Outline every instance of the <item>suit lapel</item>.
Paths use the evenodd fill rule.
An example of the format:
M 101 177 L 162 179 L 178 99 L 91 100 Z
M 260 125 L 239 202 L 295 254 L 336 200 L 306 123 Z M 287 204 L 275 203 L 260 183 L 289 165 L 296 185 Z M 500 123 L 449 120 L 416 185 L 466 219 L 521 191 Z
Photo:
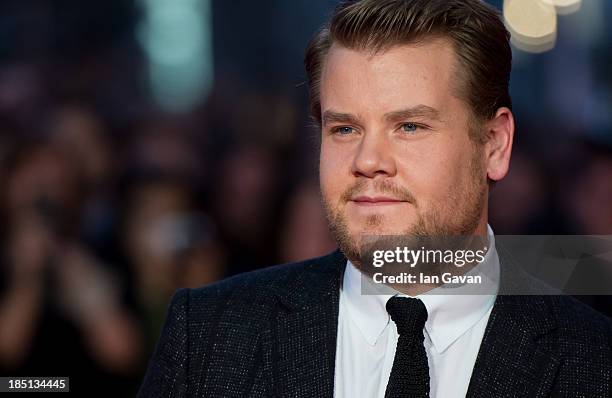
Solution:
M 558 354 L 559 344 L 557 336 L 554 332 L 556 328 L 556 320 L 548 297 L 540 295 L 512 295 L 518 285 L 521 292 L 525 292 L 525 286 L 533 285 L 534 281 L 517 266 L 513 262 L 504 250 L 498 247 L 501 265 L 501 280 L 500 293 L 497 298 L 484 334 L 466 396 L 480 398 L 495 396 L 504 397 L 545 397 L 549 395 L 559 363 Z M 543 292 L 538 286 L 534 292 Z
M 333 397 L 334 376 L 340 284 L 346 263 L 346 259 L 339 250 L 329 255 L 314 261 L 300 274 L 286 282 L 279 297 L 283 305 L 279 308 L 272 326 L 273 332 L 273 382 L 276 396 L 307 397 Z
M 538 306 L 547 307 L 544 297 L 532 296 L 498 296 L 486 329 L 470 382 L 467 397 L 547 397 L 559 363 L 557 355 L 558 345 L 555 336 L 545 329 L 552 325 L 545 319 L 538 319 L 536 313 L 546 316 Z

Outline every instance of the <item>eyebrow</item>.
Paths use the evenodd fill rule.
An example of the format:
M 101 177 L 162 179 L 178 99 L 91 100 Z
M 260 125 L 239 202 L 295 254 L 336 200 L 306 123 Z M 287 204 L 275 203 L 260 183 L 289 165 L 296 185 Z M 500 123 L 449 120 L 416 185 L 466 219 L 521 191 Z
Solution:
M 391 123 L 413 118 L 418 117 L 428 118 L 432 120 L 441 121 L 440 112 L 436 109 L 426 105 L 420 104 L 415 106 L 387 113 L 383 116 L 384 120 Z M 322 116 L 322 124 L 325 125 L 335 123 L 344 123 L 356 125 L 360 125 L 359 118 L 353 114 L 338 112 L 331 110 L 326 110 Z
M 328 110 L 323 113 L 322 120 L 322 124 L 325 125 L 335 123 L 344 123 L 356 125 L 360 125 L 359 119 L 357 116 L 347 113 L 338 112 L 330 110 Z
M 420 104 L 413 107 L 407 108 L 401 110 L 390 112 L 384 115 L 384 119 L 388 122 L 397 122 L 417 117 L 421 117 L 437 121 L 441 121 L 440 112 L 436 109 L 426 105 Z

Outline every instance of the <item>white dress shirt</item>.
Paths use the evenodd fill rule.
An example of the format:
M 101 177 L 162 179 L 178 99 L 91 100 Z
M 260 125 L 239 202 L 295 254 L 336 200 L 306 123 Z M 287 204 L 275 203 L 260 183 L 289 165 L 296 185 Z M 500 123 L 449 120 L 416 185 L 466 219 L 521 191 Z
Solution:
M 428 312 L 424 335 L 424 343 L 428 359 L 430 378 L 430 398 L 465 397 L 482 338 L 495 300 L 499 281 L 499 259 L 494 245 L 493 231 L 488 226 L 489 248 L 483 262 L 477 266 L 479 276 L 484 268 L 492 278 L 484 278 L 485 282 L 490 284 L 490 294 L 439 294 L 439 288 L 418 296 L 423 302 Z M 361 295 L 362 273 L 348 260 L 340 295 L 335 371 L 334 394 L 335 398 L 383 398 L 392 368 L 398 337 L 396 326 L 386 311 L 386 302 L 392 295 Z

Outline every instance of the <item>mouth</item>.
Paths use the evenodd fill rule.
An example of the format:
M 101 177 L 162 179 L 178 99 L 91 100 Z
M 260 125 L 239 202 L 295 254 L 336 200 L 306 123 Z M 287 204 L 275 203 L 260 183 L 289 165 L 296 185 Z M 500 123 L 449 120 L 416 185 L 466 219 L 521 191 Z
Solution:
M 359 206 L 378 206 L 397 205 L 407 203 L 407 201 L 397 199 L 392 197 L 380 196 L 359 196 L 351 199 L 350 201 Z

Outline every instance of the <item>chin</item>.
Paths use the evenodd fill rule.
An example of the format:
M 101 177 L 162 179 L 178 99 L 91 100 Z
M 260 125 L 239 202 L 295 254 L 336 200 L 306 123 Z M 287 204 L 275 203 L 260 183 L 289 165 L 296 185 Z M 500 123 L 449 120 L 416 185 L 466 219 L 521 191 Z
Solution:
M 390 226 L 385 225 L 381 226 L 363 226 L 363 225 L 357 228 L 351 229 L 351 234 L 358 238 L 363 235 L 404 235 L 409 228 L 410 227 Z

